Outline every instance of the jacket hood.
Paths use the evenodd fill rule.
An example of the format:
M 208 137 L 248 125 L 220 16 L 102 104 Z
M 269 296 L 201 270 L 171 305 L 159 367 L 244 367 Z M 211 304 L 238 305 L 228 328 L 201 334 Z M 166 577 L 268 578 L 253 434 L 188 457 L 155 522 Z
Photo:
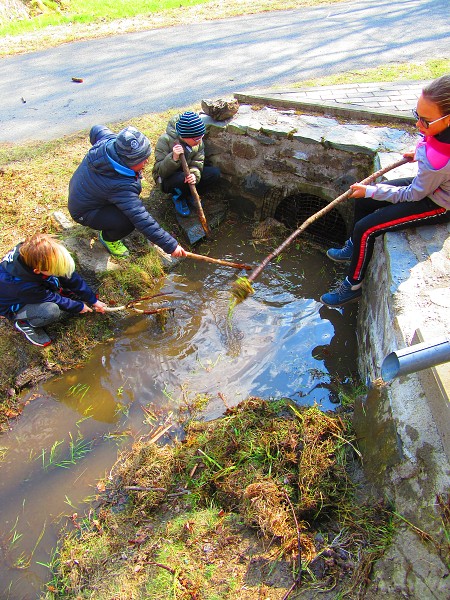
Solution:
M 441 143 L 450 144 L 450 126 L 443 131 L 434 137 Z
M 169 121 L 166 128 L 166 132 L 169 137 L 173 139 L 175 139 L 179 138 L 178 132 L 176 130 L 176 124 L 180 117 L 180 115 L 175 115 L 177 116 L 172 117 Z
M 136 173 L 131 169 L 121 163 L 120 159 L 115 149 L 114 139 L 110 139 L 105 142 L 98 143 L 91 147 L 86 156 L 89 167 L 102 174 L 111 176 L 115 172 L 129 176 L 136 177 Z
M 23 262 L 19 252 L 20 246 L 23 244 L 19 244 L 9 252 L 1 261 L 1 267 L 12 276 L 25 281 L 42 281 L 42 276 L 34 273 L 32 269 L 26 266 Z

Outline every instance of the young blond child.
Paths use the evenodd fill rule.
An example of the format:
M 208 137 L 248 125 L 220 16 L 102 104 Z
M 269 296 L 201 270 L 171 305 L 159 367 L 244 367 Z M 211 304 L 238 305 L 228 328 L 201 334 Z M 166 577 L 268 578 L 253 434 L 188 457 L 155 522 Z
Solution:
M 106 305 L 98 299 L 86 282 L 75 270 L 74 260 L 66 248 L 51 235 L 38 233 L 11 249 L 0 262 L 0 315 L 12 321 L 16 329 L 25 335 L 28 341 L 37 346 L 47 346 L 52 342 L 43 327 L 60 319 L 61 311 L 77 314 L 82 314 L 94 311 L 104 313 Z

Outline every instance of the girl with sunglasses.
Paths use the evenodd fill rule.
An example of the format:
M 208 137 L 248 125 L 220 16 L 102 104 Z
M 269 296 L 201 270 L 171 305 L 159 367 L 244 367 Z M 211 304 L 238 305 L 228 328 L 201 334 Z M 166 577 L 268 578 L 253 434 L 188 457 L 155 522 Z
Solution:
M 373 250 L 375 238 L 385 232 L 416 226 L 450 222 L 450 75 L 445 75 L 433 81 L 423 89 L 412 115 L 417 119 L 416 126 L 423 138 L 417 145 L 415 151 L 404 155 L 408 160 L 418 162 L 418 172 L 414 178 L 403 178 L 372 185 L 355 184 L 351 186 L 352 192 L 350 197 L 356 199 L 354 211 L 354 225 L 352 235 L 341 249 L 329 249 L 326 256 L 337 262 L 350 262 L 347 277 L 336 290 L 322 295 L 321 302 L 328 306 L 339 306 L 358 300 L 362 292 L 361 287 Z

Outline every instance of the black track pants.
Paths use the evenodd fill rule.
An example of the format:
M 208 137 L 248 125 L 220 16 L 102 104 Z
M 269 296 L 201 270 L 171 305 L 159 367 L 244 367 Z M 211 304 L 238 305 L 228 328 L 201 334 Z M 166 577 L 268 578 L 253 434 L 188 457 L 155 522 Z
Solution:
M 356 284 L 363 280 L 370 260 L 372 256 L 376 237 L 385 232 L 404 229 L 409 227 L 441 223 L 450 221 L 450 212 L 433 202 L 429 197 L 416 202 L 405 202 L 394 204 L 369 198 L 355 199 L 354 226 L 352 235 L 353 247 L 353 253 L 348 273 L 348 277 L 351 283 Z M 404 178 L 385 182 L 391 185 L 400 187 L 409 185 L 413 178 Z

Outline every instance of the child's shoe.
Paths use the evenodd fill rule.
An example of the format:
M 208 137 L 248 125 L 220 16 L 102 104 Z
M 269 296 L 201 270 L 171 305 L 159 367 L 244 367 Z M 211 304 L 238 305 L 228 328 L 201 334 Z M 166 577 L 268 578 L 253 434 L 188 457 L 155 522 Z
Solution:
M 189 216 L 190 212 L 186 199 L 182 196 L 182 192 L 179 188 L 175 188 L 172 197 L 174 204 L 176 212 L 182 216 L 185 217 Z
M 336 290 L 327 293 L 321 296 L 320 301 L 324 304 L 331 307 L 341 306 L 359 300 L 362 294 L 361 283 L 356 285 L 352 285 L 347 277 Z
M 326 253 L 329 258 L 334 261 L 339 262 L 348 262 L 351 260 L 353 252 L 353 243 L 351 239 L 348 239 L 344 245 L 341 249 L 333 248 L 329 249 Z
M 27 339 L 34 345 L 42 347 L 48 346 L 51 342 L 51 338 L 47 334 L 43 328 L 31 326 L 27 320 L 16 320 L 14 323 L 15 328 L 19 331 L 24 334 Z
M 118 258 L 125 257 L 129 255 L 129 251 L 127 247 L 123 244 L 121 240 L 109 242 L 104 240 L 102 236 L 102 232 L 100 230 L 99 235 L 99 241 L 103 244 L 110 254 Z

